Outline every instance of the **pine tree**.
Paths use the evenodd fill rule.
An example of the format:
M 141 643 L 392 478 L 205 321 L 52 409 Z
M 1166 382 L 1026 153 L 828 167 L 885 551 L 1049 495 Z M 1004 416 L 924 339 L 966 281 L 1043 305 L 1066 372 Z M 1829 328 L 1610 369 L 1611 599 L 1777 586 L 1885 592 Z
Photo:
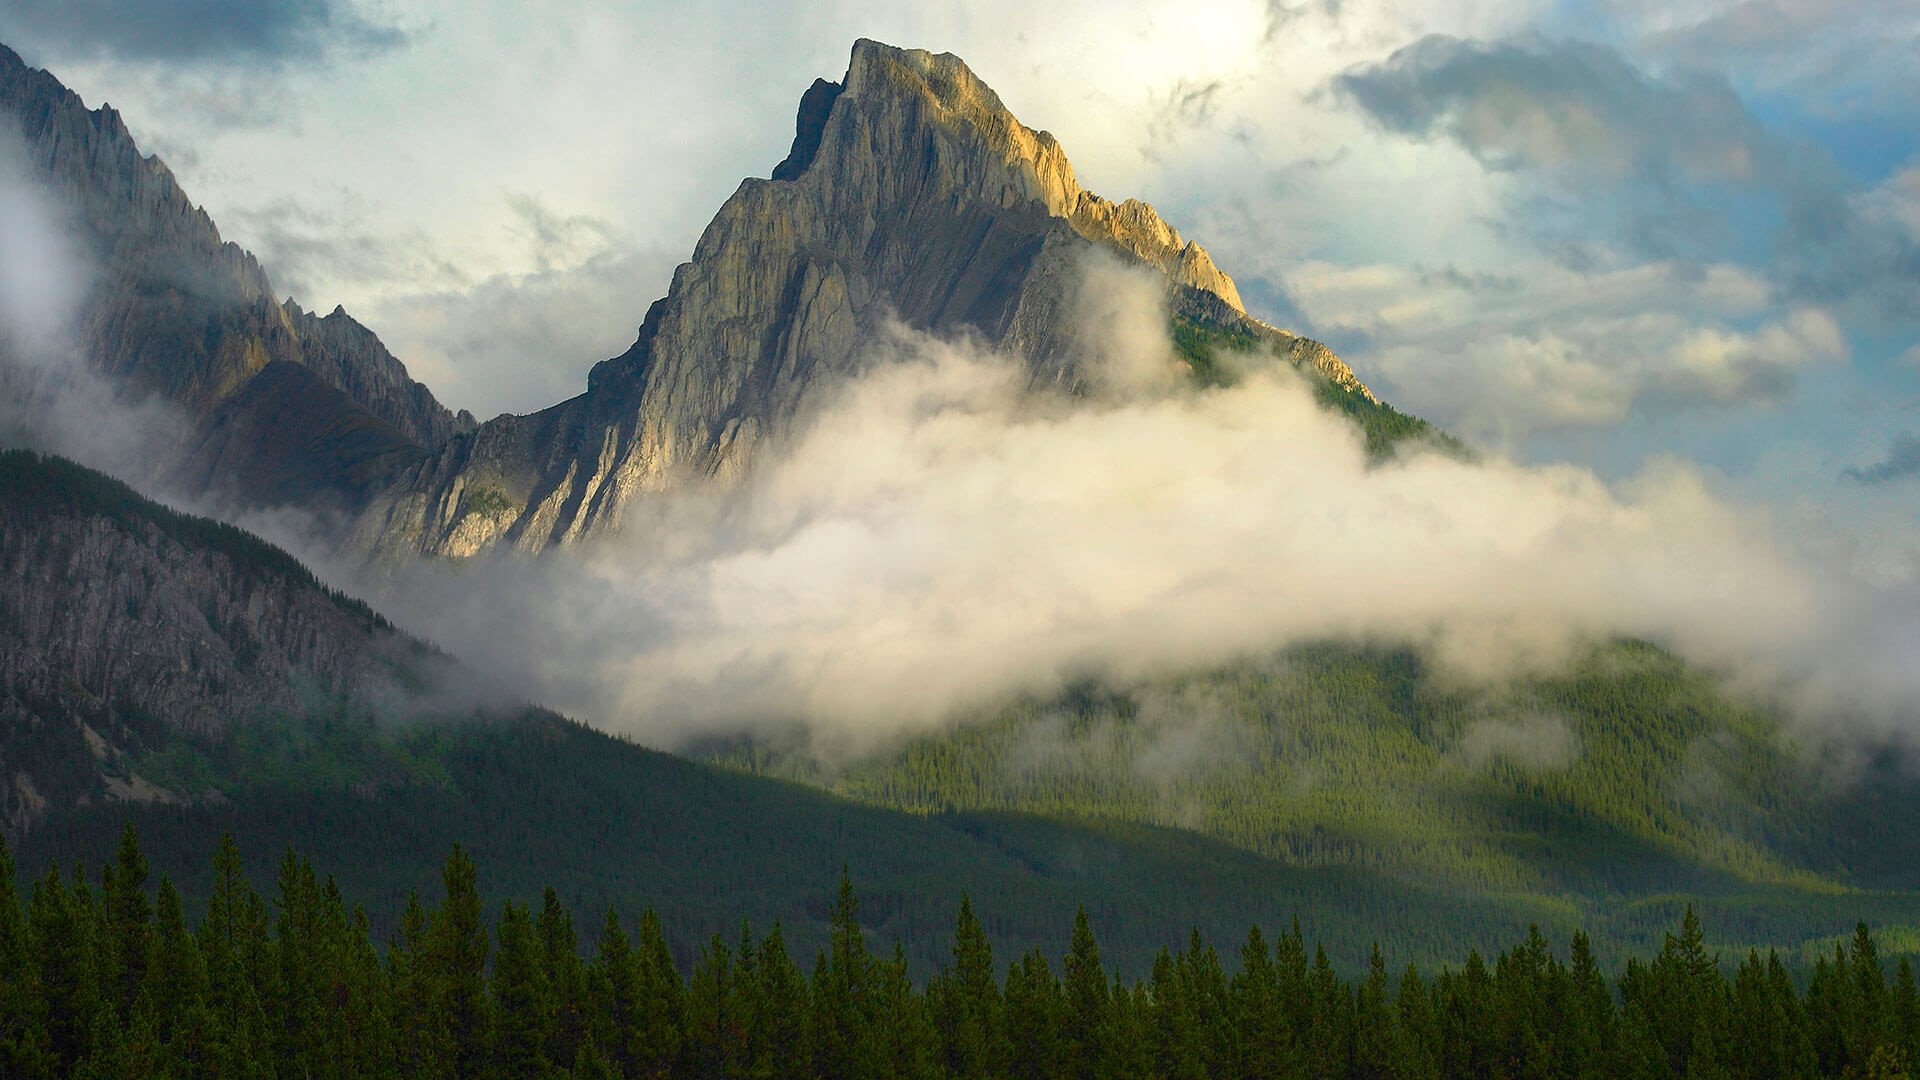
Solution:
M 1920 1064 L 1920 989 L 1916 989 L 1916 978 L 1910 958 L 1903 956 L 1899 962 L 1889 1005 L 1890 1037 L 1892 1042 L 1902 1053 L 1908 1063 Z
M 1311 1012 L 1305 1043 L 1305 1054 L 1310 1074 L 1320 1076 L 1346 1076 L 1352 1068 L 1353 1029 L 1353 1001 L 1351 993 L 1338 979 L 1323 947 L 1316 946 L 1314 962 L 1308 977 L 1308 994 Z
M 554 889 L 547 887 L 544 893 L 537 929 L 542 949 L 542 960 L 553 998 L 555 1014 L 546 1053 L 549 1060 L 562 1067 L 574 1062 L 586 1037 L 586 985 L 585 968 L 579 956 L 579 945 L 571 915 L 560 902 Z
M 198 944 L 185 925 L 180 898 L 170 880 L 162 878 L 158 891 L 150 953 L 143 966 L 143 982 L 136 1001 L 133 1027 L 143 1032 L 149 1055 L 141 1074 L 192 1076 L 215 1061 L 210 1028 L 211 1014 L 206 1006 L 207 975 Z
M 504 904 L 497 930 L 491 986 L 494 1020 L 491 1026 L 490 1075 L 503 1080 L 546 1076 L 553 1064 L 547 1053 L 556 1010 L 541 944 L 526 909 L 510 900 Z
M 39 984 L 27 924 L 22 911 L 15 878 L 15 867 L 3 835 L 0 835 L 0 1075 L 26 1077 L 49 1075 L 55 1064 L 49 1047 L 43 998 Z
M 991 948 L 967 898 L 963 895 L 956 923 L 950 965 L 930 983 L 927 996 L 940 1043 L 942 1061 L 948 1075 L 959 1080 L 983 1080 L 1004 1071 L 1007 1054 L 1002 1016 L 1002 1001 L 993 964 Z
M 436 1070 L 432 1075 L 470 1078 L 483 1074 L 489 1042 L 490 1014 L 485 982 L 489 946 L 477 884 L 476 866 L 457 843 L 441 869 L 445 900 L 429 919 L 422 950 L 415 961 L 426 992 L 426 1035 L 439 1045 L 428 1057 Z
M 1854 985 L 1852 997 L 1853 1009 L 1845 1033 L 1848 1061 L 1859 1067 L 1871 1061 L 1882 1042 L 1889 1040 L 1887 1009 L 1888 996 L 1884 970 L 1879 959 L 1877 947 L 1865 923 L 1861 922 L 1856 925 L 1848 959 Z
M 268 1022 L 253 973 L 265 969 L 269 935 L 261 900 L 246 881 L 240 853 L 231 832 L 223 835 L 214 857 L 212 890 L 197 939 L 207 972 L 207 1006 L 211 1015 L 213 1069 L 217 1075 L 248 1080 L 270 1074 Z
M 752 967 L 754 981 L 747 1009 L 747 1075 L 762 1080 L 790 1075 L 797 1062 L 807 1062 L 811 1057 L 806 1020 L 808 1009 L 807 983 L 787 952 L 779 922 L 775 922 L 765 939 L 761 942 Z
M 677 1076 L 708 1080 L 739 1075 L 743 1070 L 745 1034 L 733 952 L 718 934 L 704 947 L 687 983 L 685 1036 Z
M 922 997 L 915 992 L 910 980 L 904 949 L 896 942 L 892 958 L 876 964 L 874 1032 L 876 1037 L 876 1055 L 881 1071 L 875 1075 L 905 1080 L 931 1080 L 939 1072 L 937 1038 Z
M 26 912 L 38 992 L 28 1004 L 36 1013 L 34 1022 L 43 1026 L 57 1076 L 71 1076 L 78 1065 L 97 1049 L 96 1042 L 117 1025 L 99 1014 L 112 1008 L 102 995 L 102 974 L 90 895 L 78 874 L 71 890 L 64 885 L 57 867 L 35 886 Z
M 1389 999 L 1389 986 L 1385 960 L 1376 942 L 1371 951 L 1368 975 L 1355 994 L 1355 1011 L 1353 1029 L 1353 1057 L 1350 1075 L 1360 1080 L 1382 1080 L 1394 1074 L 1396 1035 Z
M 1105 1076 L 1111 1071 L 1105 1053 L 1111 997 L 1107 979 L 1085 905 L 1077 910 L 1069 950 L 1063 963 L 1063 985 L 1065 1000 L 1062 1035 L 1063 1075 L 1083 1080 Z
M 131 1017 L 135 999 L 140 988 L 150 947 L 153 911 L 145 890 L 150 871 L 130 820 L 124 826 L 116 861 L 102 873 L 102 889 L 107 927 L 106 947 L 110 966 L 108 992 L 111 1003 L 123 1020 Z
M 824 1080 L 880 1075 L 883 1066 L 880 1033 L 876 1031 L 876 973 L 858 919 L 858 903 L 848 875 L 843 869 L 832 917 L 829 949 L 817 963 L 813 982 L 812 1045 L 816 1074 Z
M 1281 1004 L 1278 971 L 1258 925 L 1251 927 L 1240 954 L 1240 968 L 1229 983 L 1229 1009 L 1235 1031 L 1234 1043 L 1238 1053 L 1233 1075 L 1248 1077 L 1292 1077 L 1299 1074 L 1300 1064 L 1290 1024 Z
M 1443 1041 L 1439 1019 L 1434 1007 L 1431 991 L 1415 966 L 1410 964 L 1400 980 L 1394 1002 L 1396 1035 L 1394 1075 L 1405 1080 L 1439 1080 Z
M 1589 939 L 1583 931 L 1575 931 L 1570 946 L 1567 999 L 1562 1022 L 1563 1034 L 1557 1041 L 1558 1055 L 1567 1074 L 1577 1080 L 1591 1080 L 1603 1076 L 1607 1053 L 1613 1037 L 1614 1011 L 1612 995 L 1594 957 Z
M 590 973 L 596 1002 L 593 1040 L 603 1053 L 613 1073 L 626 1079 L 638 1075 L 639 1053 L 635 1044 L 640 1008 L 639 979 L 636 958 L 615 909 L 609 906 Z
M 1059 982 L 1052 973 L 1044 953 L 1036 948 L 1027 953 L 1010 970 L 1006 980 L 1004 998 L 1010 1053 L 1008 1074 L 1018 1080 L 1049 1080 L 1062 1074 L 1065 1051 L 1062 1037 L 1066 1006 Z
M 639 996 L 638 1022 L 633 1039 L 634 1054 L 640 1077 L 655 1078 L 669 1076 L 679 1055 L 684 1025 L 685 991 L 665 940 L 660 921 L 652 908 L 642 912 L 636 950 L 637 981 Z

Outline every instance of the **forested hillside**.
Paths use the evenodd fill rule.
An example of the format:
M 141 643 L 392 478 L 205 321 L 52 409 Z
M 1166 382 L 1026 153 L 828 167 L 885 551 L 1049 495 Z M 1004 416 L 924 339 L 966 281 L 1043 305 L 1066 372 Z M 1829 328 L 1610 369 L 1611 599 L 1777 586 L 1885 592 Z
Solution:
M 1054 699 L 1025 702 L 836 767 L 763 743 L 707 745 L 700 752 L 744 770 L 803 779 L 865 802 L 923 813 L 1018 811 L 1083 822 L 1126 821 L 1192 829 L 1288 865 L 1360 870 L 1489 900 L 1531 895 L 1590 925 L 1601 938 L 1647 943 L 1649 904 L 1671 919 L 1665 897 L 1685 893 L 1739 912 L 1752 942 L 1779 942 L 1826 934 L 1836 896 L 1909 904 L 1920 879 L 1920 803 L 1912 780 L 1894 761 L 1839 776 L 1765 711 L 1738 703 L 1708 678 L 1655 648 L 1622 642 L 1594 650 L 1565 675 L 1479 689 L 1433 671 L 1415 653 L 1330 645 L 1116 692 L 1091 683 Z

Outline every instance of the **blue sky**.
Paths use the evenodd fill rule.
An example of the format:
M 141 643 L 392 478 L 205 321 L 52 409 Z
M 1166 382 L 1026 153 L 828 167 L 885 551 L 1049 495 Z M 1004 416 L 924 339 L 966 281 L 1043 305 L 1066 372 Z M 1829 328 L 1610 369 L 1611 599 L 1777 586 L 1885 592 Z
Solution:
M 837 77 L 857 35 L 961 54 L 1027 123 L 1059 135 L 1086 185 L 1111 197 L 1144 196 L 1236 277 L 1257 313 L 1327 341 L 1394 403 L 1525 461 L 1571 460 L 1621 478 L 1668 454 L 1697 463 L 1718 487 L 1815 535 L 1845 524 L 1855 557 L 1893 569 L 1915 565 L 1920 460 L 1898 451 L 1920 428 L 1920 43 L 1917 0 L 1421 0 L 905 5 L 841 1 L 776 12 L 748 2 L 701 5 L 191 0 L 13 0 L 0 9 L 0 38 L 95 102 L 111 101 L 232 237 L 260 254 L 281 290 L 321 310 L 344 302 L 454 407 L 526 411 L 577 393 L 592 362 L 623 350 L 650 301 L 741 175 L 762 174 L 784 153 L 798 96 L 814 76 Z

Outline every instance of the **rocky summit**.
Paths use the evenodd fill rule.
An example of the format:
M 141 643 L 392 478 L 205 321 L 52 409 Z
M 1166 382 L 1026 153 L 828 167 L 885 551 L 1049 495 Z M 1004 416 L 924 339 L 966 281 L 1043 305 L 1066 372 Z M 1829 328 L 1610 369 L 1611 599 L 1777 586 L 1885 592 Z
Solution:
M 767 179 L 750 178 L 724 203 L 625 353 L 594 366 L 585 393 L 532 415 L 505 415 L 483 425 L 443 407 L 368 330 L 341 309 L 320 317 L 275 294 L 259 262 L 220 234 L 157 158 L 142 155 L 113 108 L 90 109 L 53 77 L 0 46 L 0 115 L 19 123 L 28 170 L 72 222 L 91 287 L 71 322 L 75 347 L 122 398 L 162 402 L 175 420 L 148 457 L 168 490 L 230 507 L 296 507 L 343 526 L 338 540 L 362 557 L 465 557 L 496 546 L 532 553 L 613 530 L 635 503 L 667 491 L 738 483 L 762 452 L 795 429 L 808 399 L 873 359 L 865 344 L 891 319 L 934 334 L 967 336 L 1020 361 L 1034 387 L 1079 392 L 1087 355 L 1074 309 L 1090 251 L 1161 274 L 1173 316 L 1242 346 L 1258 342 L 1358 402 L 1379 402 L 1327 348 L 1249 317 L 1232 280 L 1143 201 L 1111 202 L 1081 187 L 1057 139 L 1020 123 L 958 57 L 859 41 L 841 82 L 818 81 L 802 96 L 791 151 Z M 0 365 L 16 402 L 55 391 L 28 365 Z
M 759 449 L 790 432 L 811 389 L 857 369 L 863 340 L 887 318 L 933 333 L 966 333 L 1024 362 L 1034 385 L 1076 389 L 1083 377 L 1071 311 L 1086 252 L 1098 249 L 1164 274 L 1175 315 L 1273 346 L 1276 352 L 1372 403 L 1373 396 L 1332 352 L 1247 316 L 1232 280 L 1144 202 L 1113 203 L 1081 188 L 1058 141 L 1019 122 L 959 58 L 861 40 L 842 83 L 816 81 L 801 100 L 792 150 L 767 179 L 747 179 L 719 210 L 663 298 L 653 303 L 631 349 L 594 367 L 586 393 L 537 414 L 501 417 L 447 442 L 375 497 L 356 529 L 356 546 L 387 557 L 466 556 L 499 544 L 533 552 L 613 529 L 637 499 L 697 483 L 732 484 L 749 469 Z

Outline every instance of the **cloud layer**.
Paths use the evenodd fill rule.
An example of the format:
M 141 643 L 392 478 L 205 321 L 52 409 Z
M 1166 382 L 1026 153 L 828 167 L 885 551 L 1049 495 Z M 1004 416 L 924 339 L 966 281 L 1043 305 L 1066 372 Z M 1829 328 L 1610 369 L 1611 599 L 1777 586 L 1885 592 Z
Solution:
M 1415 645 L 1463 679 L 1489 679 L 1556 666 L 1583 644 L 1623 634 L 1662 643 L 1717 669 L 1785 677 L 1779 658 L 1820 656 L 1844 604 L 1823 580 L 1770 540 L 1765 519 L 1715 498 L 1692 470 L 1669 461 L 1615 486 L 1578 467 L 1526 467 L 1495 458 L 1474 465 L 1416 448 L 1392 463 L 1371 467 L 1358 430 L 1320 408 L 1292 370 L 1255 361 L 1235 388 L 1195 391 L 1180 380 L 1152 279 L 1099 274 L 1090 310 L 1146 312 L 1142 319 L 1102 319 L 1096 350 L 1110 376 L 1094 401 L 1032 397 L 1015 363 L 962 340 L 941 340 L 896 327 L 875 344 L 871 373 L 833 393 L 804 433 L 737 496 L 718 504 L 651 505 L 626 535 L 519 573 L 504 597 L 490 587 L 498 564 L 434 571 L 396 587 L 394 610 L 422 612 L 433 638 L 489 668 L 521 671 L 542 697 L 616 729 L 664 744 L 717 730 L 803 728 L 822 746 L 843 751 L 1023 693 L 1047 693 L 1089 676 L 1125 684 L 1327 638 Z M 1485 754 L 1552 755 L 1550 731 L 1486 732 Z

